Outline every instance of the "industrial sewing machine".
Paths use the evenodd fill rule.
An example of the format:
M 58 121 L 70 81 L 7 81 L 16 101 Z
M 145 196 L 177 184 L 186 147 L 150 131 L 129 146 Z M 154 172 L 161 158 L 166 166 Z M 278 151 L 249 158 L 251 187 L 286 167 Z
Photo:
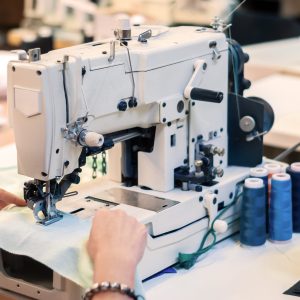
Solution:
M 215 24 L 213 28 L 191 27 L 131 27 L 126 22 L 115 32 L 116 40 L 91 43 L 54 51 L 40 56 L 38 49 L 30 50 L 28 60 L 10 62 L 8 69 L 8 98 L 18 154 L 18 172 L 35 179 L 25 183 L 24 196 L 38 223 L 46 225 L 60 221 L 71 198 L 62 199 L 71 184 L 79 184 L 80 169 L 85 163 L 87 157 L 109 150 L 109 179 L 119 183 L 117 187 L 99 186 L 99 191 L 79 197 L 72 210 L 76 211 L 89 210 L 89 206 L 93 204 L 92 215 L 97 206 L 119 207 L 134 215 L 147 226 L 149 235 L 147 248 L 140 266 L 141 277 L 145 278 L 176 262 L 179 252 L 191 252 L 197 249 L 200 241 L 219 212 L 233 202 L 244 179 L 248 176 L 249 168 L 261 164 L 263 135 L 269 131 L 273 122 L 273 111 L 264 100 L 256 98 L 243 98 L 243 90 L 251 85 L 243 76 L 244 64 L 248 59 L 236 42 L 227 39 L 223 33 L 223 24 Z M 239 200 L 214 224 L 218 242 L 238 231 Z

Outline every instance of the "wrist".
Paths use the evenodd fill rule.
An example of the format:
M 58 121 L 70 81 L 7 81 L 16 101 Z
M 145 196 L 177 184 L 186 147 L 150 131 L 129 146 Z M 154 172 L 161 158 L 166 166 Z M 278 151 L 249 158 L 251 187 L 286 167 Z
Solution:
M 84 300 L 99 299 L 129 299 L 127 300 L 132 299 L 136 300 L 139 299 L 145 300 L 143 299 L 145 298 L 140 295 L 136 295 L 134 290 L 124 284 L 107 282 L 106 280 L 106 282 L 96 283 L 89 289 L 86 292 L 83 298 Z
M 107 258 L 99 254 L 94 261 L 94 282 L 101 282 L 105 281 L 116 282 L 121 282 L 127 285 L 132 288 L 134 287 L 135 278 L 136 264 L 129 259 L 125 257 L 119 257 Z

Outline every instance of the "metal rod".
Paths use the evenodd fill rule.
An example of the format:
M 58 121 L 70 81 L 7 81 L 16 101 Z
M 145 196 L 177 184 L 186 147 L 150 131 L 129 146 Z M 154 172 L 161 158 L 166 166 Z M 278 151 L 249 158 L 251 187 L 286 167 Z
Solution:
M 135 137 L 141 136 L 143 134 L 139 131 L 134 131 L 123 135 L 121 135 L 117 137 L 113 138 L 113 142 L 116 143 L 125 141 L 131 139 Z
M 245 0 L 243 1 L 232 10 L 224 19 L 225 20 L 230 17 L 233 13 L 241 7 L 247 0 Z
M 45 190 L 47 195 L 46 198 L 46 206 L 47 216 L 45 216 L 46 218 L 51 216 L 51 209 L 52 205 L 51 201 L 50 186 L 50 181 L 47 181 L 46 184 L 46 188 Z
M 295 145 L 282 152 L 282 153 L 275 157 L 274 160 L 280 161 L 287 157 L 288 155 L 297 150 L 298 147 L 300 147 L 300 142 Z
M 67 90 L 66 83 L 66 70 L 67 66 L 66 65 L 68 61 L 68 56 L 64 56 L 63 67 L 62 73 L 63 81 L 63 88 L 65 97 L 66 111 L 66 124 L 70 123 L 69 122 L 69 102 Z

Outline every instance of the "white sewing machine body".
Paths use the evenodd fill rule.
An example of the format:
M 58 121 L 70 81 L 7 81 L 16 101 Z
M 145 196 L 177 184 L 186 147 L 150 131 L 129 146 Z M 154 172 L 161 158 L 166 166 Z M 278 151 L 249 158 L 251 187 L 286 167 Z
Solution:
M 149 236 L 145 255 L 139 267 L 141 276 L 145 278 L 177 262 L 178 252 L 193 252 L 199 247 L 199 242 L 220 210 L 233 201 L 240 184 L 248 175 L 248 167 L 228 166 L 228 66 L 229 62 L 228 45 L 224 34 L 215 30 L 192 27 L 154 28 L 152 36 L 140 42 L 134 37 L 148 28 L 138 28 L 138 34 L 133 34 L 133 40 L 110 43 L 91 43 L 50 52 L 35 61 L 12 61 L 8 68 L 8 97 L 12 124 L 14 128 L 18 155 L 18 173 L 34 178 L 36 184 L 46 189 L 45 198 L 38 199 L 30 193 L 27 199 L 39 222 L 38 215 L 42 211 L 49 223 L 61 217 L 54 207 L 67 212 L 79 210 L 77 214 L 93 215 L 96 210 L 104 206 L 123 209 L 147 225 Z M 111 183 L 94 184 L 92 189 L 80 189 L 77 196 L 66 198 L 59 202 L 65 191 L 52 203 L 47 195 L 53 191 L 51 185 L 63 180 L 63 176 L 77 176 L 82 155 L 97 153 L 112 147 L 119 141 L 124 142 L 109 150 L 109 165 L 107 177 Z M 239 206 L 238 202 L 221 217 L 228 222 L 228 231 L 219 231 L 218 241 L 238 231 Z M 199 100 L 191 100 L 198 97 L 193 94 L 194 87 L 201 95 Z M 91 139 L 85 138 L 90 133 Z M 132 180 L 135 184 L 128 186 Z
M 78 165 L 78 159 L 82 147 L 65 139 L 62 130 L 66 125 L 65 99 L 62 76 L 63 60 L 65 55 L 69 56 L 66 74 L 66 83 L 69 102 L 70 124 L 80 118 L 90 114 L 84 128 L 106 134 L 137 127 L 149 128 L 155 125 L 157 130 L 153 154 L 139 153 L 139 166 L 149 170 L 139 172 L 139 185 L 144 185 L 155 190 L 168 191 L 174 189 L 173 169 L 181 165 L 188 156 L 193 170 L 194 152 L 192 138 L 196 139 L 201 134 L 206 143 L 213 140 L 215 145 L 227 149 L 227 122 L 228 48 L 225 37 L 222 33 L 212 32 L 202 32 L 192 27 L 184 27 L 173 29 L 149 40 L 147 44 L 131 40 L 129 45 L 135 84 L 135 96 L 138 100 L 137 107 L 129 108 L 124 112 L 118 110 L 118 105 L 122 99 L 130 99 L 132 92 L 131 70 L 128 60 L 128 55 L 125 47 L 119 46 L 116 50 L 115 59 L 109 63 L 110 43 L 92 43 L 54 51 L 42 56 L 42 60 L 31 63 L 25 62 L 13 62 L 9 67 L 9 77 L 8 98 L 11 103 L 10 109 L 18 150 L 18 165 L 19 173 L 39 180 L 49 180 L 72 172 Z M 203 102 L 196 102 L 192 109 L 189 108 L 190 102 L 182 95 L 193 74 L 196 60 L 200 64 L 207 63 L 207 69 L 199 72 L 196 84 L 202 88 L 218 90 L 224 93 L 225 99 L 219 104 Z M 214 61 L 212 49 L 208 46 L 211 41 L 216 41 L 221 55 L 220 59 Z M 171 134 L 176 134 L 178 143 L 171 147 L 170 138 Z M 184 101 L 184 108 L 178 113 L 177 106 L 179 101 Z M 222 166 L 227 167 L 227 160 L 225 155 Z M 82 76 L 82 67 L 87 72 Z M 190 118 L 185 112 L 190 109 Z M 220 165 L 217 157 L 215 165 Z M 146 163 L 155 160 L 155 164 Z M 166 126 L 170 121 L 172 126 Z M 190 152 L 185 151 L 190 147 Z M 188 130 L 190 138 L 187 137 Z M 67 160 L 69 164 L 65 166 Z

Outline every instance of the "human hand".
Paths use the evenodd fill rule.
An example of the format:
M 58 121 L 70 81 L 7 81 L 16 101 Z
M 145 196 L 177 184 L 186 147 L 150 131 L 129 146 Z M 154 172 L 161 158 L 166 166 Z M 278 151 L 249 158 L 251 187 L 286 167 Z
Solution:
M 4 208 L 5 207 L 10 204 L 14 204 L 18 206 L 26 206 L 26 202 L 22 199 L 0 188 L 0 210 Z
M 136 267 L 143 255 L 146 244 L 147 231 L 145 226 L 137 221 L 135 218 L 129 216 L 124 212 L 120 210 L 103 210 L 98 211 L 94 219 L 87 246 L 88 252 L 94 264 L 94 282 L 98 282 L 107 281 L 123 283 L 131 287 L 134 287 L 134 282 Z

